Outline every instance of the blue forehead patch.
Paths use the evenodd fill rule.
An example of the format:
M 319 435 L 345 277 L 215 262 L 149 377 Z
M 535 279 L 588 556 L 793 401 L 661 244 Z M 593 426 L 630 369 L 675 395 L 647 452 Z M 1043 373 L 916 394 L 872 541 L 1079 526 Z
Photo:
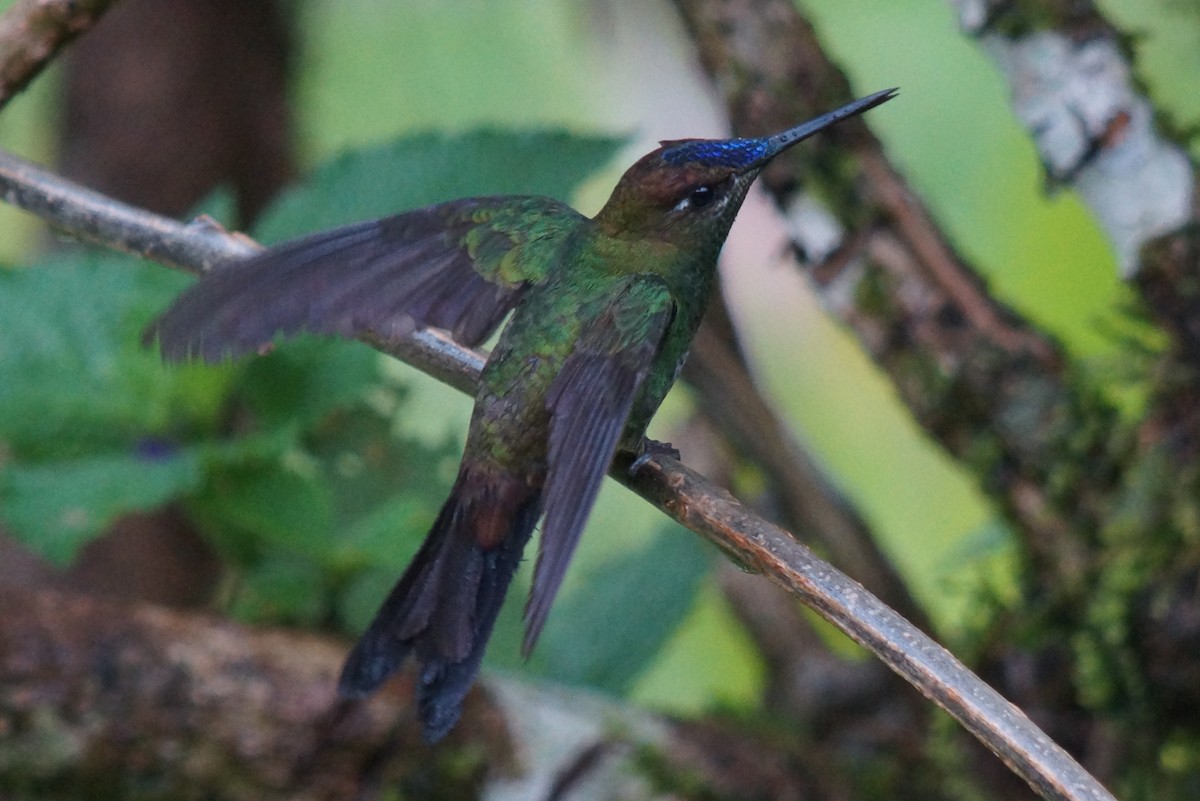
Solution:
M 753 163 L 764 155 L 768 147 L 766 139 L 732 139 L 730 140 L 698 140 L 685 142 L 663 150 L 661 156 L 666 163 L 676 166 L 692 163 L 708 166 L 731 168 L 736 169 Z

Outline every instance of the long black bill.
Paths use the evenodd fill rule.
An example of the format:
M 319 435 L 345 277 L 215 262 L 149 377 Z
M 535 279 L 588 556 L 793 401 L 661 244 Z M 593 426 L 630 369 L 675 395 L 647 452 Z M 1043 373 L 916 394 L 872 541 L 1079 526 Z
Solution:
M 826 114 L 787 130 L 765 138 L 766 148 L 762 155 L 756 160 L 755 166 L 764 164 L 782 151 L 843 120 L 862 113 L 891 99 L 897 95 L 899 88 L 890 88 L 854 101 Z

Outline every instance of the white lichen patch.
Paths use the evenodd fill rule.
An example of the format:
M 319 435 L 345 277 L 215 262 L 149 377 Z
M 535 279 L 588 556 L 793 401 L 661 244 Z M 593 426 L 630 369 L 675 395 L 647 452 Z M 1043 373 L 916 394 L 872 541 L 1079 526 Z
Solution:
M 549 797 L 557 781 L 576 766 L 581 756 L 599 743 L 624 742 L 625 748 L 613 748 L 607 757 L 598 759 L 577 777 L 568 796 L 579 801 L 619 801 L 626 798 L 656 798 L 633 764 L 632 749 L 637 746 L 666 743 L 667 728 L 651 714 L 623 707 L 599 696 L 590 696 L 578 690 L 558 693 L 547 686 L 532 687 L 494 675 L 487 680 L 489 690 L 505 711 L 505 718 L 513 728 L 513 741 L 518 750 L 519 776 L 495 777 L 483 790 L 485 801 L 516 801 L 524 799 Z
M 989 11 L 989 3 L 984 0 L 951 0 L 951 4 L 958 15 L 960 28 L 966 33 L 974 35 L 984 26 L 988 19 Z
M 982 36 L 981 41 L 1000 67 L 1009 84 L 1016 115 L 1030 133 L 1051 177 L 1077 190 L 1111 240 L 1124 279 L 1137 273 L 1139 249 L 1149 240 L 1181 226 L 1190 218 L 1194 178 L 1192 167 L 1183 149 L 1158 135 L 1149 101 L 1135 91 L 1126 61 L 1114 41 L 1102 37 L 1077 42 L 1050 30 L 1013 40 L 995 34 Z
M 845 231 L 839 220 L 829 209 L 806 193 L 799 192 L 790 200 L 784 212 L 784 222 L 789 240 L 799 253 L 803 253 L 802 264 L 807 267 L 819 266 L 834 254 L 845 238 Z M 836 275 L 821 286 L 817 296 L 822 306 L 830 313 L 840 317 L 853 312 L 856 288 L 862 276 L 861 259 L 855 258 L 839 270 Z
M 790 241 L 803 252 L 808 264 L 819 264 L 828 258 L 839 246 L 844 236 L 843 227 L 834 214 L 827 208 L 805 192 L 797 192 L 789 202 L 784 214 L 786 228 Z

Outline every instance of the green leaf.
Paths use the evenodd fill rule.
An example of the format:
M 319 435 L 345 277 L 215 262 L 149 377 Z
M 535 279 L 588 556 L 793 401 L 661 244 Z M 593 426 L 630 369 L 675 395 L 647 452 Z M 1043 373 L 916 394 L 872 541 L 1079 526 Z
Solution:
M 194 452 L 182 451 L 165 457 L 153 454 L 101 454 L 70 460 L 56 460 L 27 464 L 8 464 L 0 474 L 0 518 L 21 541 L 54 563 L 64 564 L 70 561 L 82 545 L 99 534 L 116 518 L 128 511 L 150 509 L 198 485 L 201 478 L 200 461 Z
M 203 493 L 194 500 L 190 508 L 203 523 L 204 528 L 216 538 L 226 555 L 243 562 L 254 562 L 264 546 L 275 551 L 321 560 L 329 547 L 332 510 L 330 492 L 320 476 L 304 464 L 289 464 L 286 457 L 281 461 L 232 464 L 212 475 Z M 297 455 L 296 461 L 302 462 L 304 457 Z
M 403 569 L 433 521 L 454 477 L 458 452 L 445 445 L 431 448 L 397 431 L 396 408 L 403 414 L 402 395 L 381 388 L 370 401 L 346 407 L 330 415 L 306 436 L 305 448 L 318 465 L 335 502 L 335 552 L 331 566 L 339 570 L 352 570 L 367 564 L 382 565 L 396 572 Z
M 254 232 L 262 242 L 272 243 L 310 232 L 458 198 L 486 194 L 539 194 L 564 199 L 590 174 L 605 164 L 614 154 L 621 143 L 618 139 L 545 131 L 523 132 L 482 130 L 455 135 L 432 133 L 405 136 L 389 143 L 344 154 L 316 170 L 302 186 L 288 191 L 264 213 Z
M 341 536 L 344 563 L 381 567 L 398 576 L 407 566 L 435 518 L 437 508 L 412 494 L 398 493 L 392 497 L 384 500 L 349 524 Z
M 79 253 L 27 268 L 0 271 L 0 407 L 0 439 L 16 459 L 68 458 L 127 449 L 148 433 L 164 433 L 178 417 L 193 421 L 211 418 L 223 397 L 230 370 L 201 367 L 167 371 L 157 353 L 140 345 L 140 332 L 153 315 L 187 282 L 177 273 L 121 257 Z
M 585 582 L 557 604 L 530 666 L 535 672 L 564 682 L 589 685 L 619 695 L 624 695 L 690 611 L 711 564 L 708 551 L 680 526 L 665 526 L 642 547 L 609 560 L 585 577 Z
M 394 570 L 371 567 L 361 571 L 354 576 L 339 593 L 337 603 L 337 612 L 343 628 L 346 632 L 361 633 L 366 629 L 388 594 L 399 578 L 400 573 Z
M 380 354 L 362 343 L 306 336 L 286 343 L 266 356 L 247 360 L 237 387 L 238 395 L 254 413 L 259 426 L 266 428 L 290 425 L 310 426 L 335 410 L 356 403 L 380 381 Z
M 310 561 L 281 554 L 272 554 L 241 576 L 228 611 L 236 619 L 247 622 L 313 626 L 319 624 L 328 614 L 328 595 L 323 590 L 325 583 L 318 567 Z
M 401 398 L 382 392 L 373 405 L 352 407 L 330 416 L 308 439 L 309 452 L 318 461 L 335 500 L 335 523 L 327 566 L 338 587 L 337 610 L 340 623 L 348 631 L 362 631 L 416 551 L 434 519 L 452 480 L 457 451 L 446 447 L 430 448 L 397 432 L 391 406 Z

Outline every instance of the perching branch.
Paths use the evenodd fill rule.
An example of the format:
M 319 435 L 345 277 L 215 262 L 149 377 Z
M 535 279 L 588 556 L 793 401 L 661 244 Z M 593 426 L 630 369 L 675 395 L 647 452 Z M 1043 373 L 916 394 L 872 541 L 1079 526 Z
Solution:
M 1113 798 L 1103 787 L 1035 725 L 940 646 L 861 587 L 816 556 L 786 532 L 749 512 L 727 493 L 672 459 L 660 456 L 647 463 L 634 479 L 627 474 L 628 463 L 617 460 L 611 475 L 692 530 L 710 539 L 739 563 L 770 577 L 865 647 L 959 721 L 1045 798 L 1069 801 Z M 233 259 L 248 252 L 245 240 L 221 233 L 212 224 L 182 224 L 154 217 L 76 186 L 9 154 L 0 154 L 0 190 L 6 199 L 38 214 L 56 227 L 112 247 L 154 257 L 197 274 L 223 256 Z M 379 349 L 417 366 L 456 388 L 469 391 L 479 372 L 482 356 L 430 331 L 423 331 L 401 340 L 369 343 Z
M 875 539 L 867 523 L 847 499 L 840 494 L 758 390 L 747 365 L 709 325 L 700 326 L 681 376 L 696 393 L 697 405 L 768 477 L 778 498 L 781 514 L 777 519 L 794 529 L 803 541 L 819 543 L 834 561 L 924 631 L 931 630 L 927 617 Z
M 116 0 L 18 0 L 0 18 L 0 108 L 25 87 L 55 56 L 69 42 L 93 26 Z
M 719 486 L 738 492 L 735 465 L 754 465 L 766 483 L 763 492 L 755 491 L 751 507 L 798 537 L 867 588 L 883 602 L 926 633 L 935 632 L 927 615 L 879 544 L 870 525 L 814 459 L 758 387 L 723 296 L 719 291 L 710 304 L 680 376 L 697 408 L 684 434 L 687 461 Z M 791 594 L 727 563 L 717 571 L 718 586 L 743 630 L 749 634 L 767 667 L 762 699 L 767 708 L 785 714 L 822 743 L 853 743 L 845 749 L 866 748 L 889 754 L 888 761 L 920 775 L 929 763 L 904 752 L 924 740 L 914 734 L 927 725 L 933 709 L 903 687 L 903 680 L 878 661 L 852 659 L 832 648 Z M 899 787 L 917 779 L 896 777 Z

